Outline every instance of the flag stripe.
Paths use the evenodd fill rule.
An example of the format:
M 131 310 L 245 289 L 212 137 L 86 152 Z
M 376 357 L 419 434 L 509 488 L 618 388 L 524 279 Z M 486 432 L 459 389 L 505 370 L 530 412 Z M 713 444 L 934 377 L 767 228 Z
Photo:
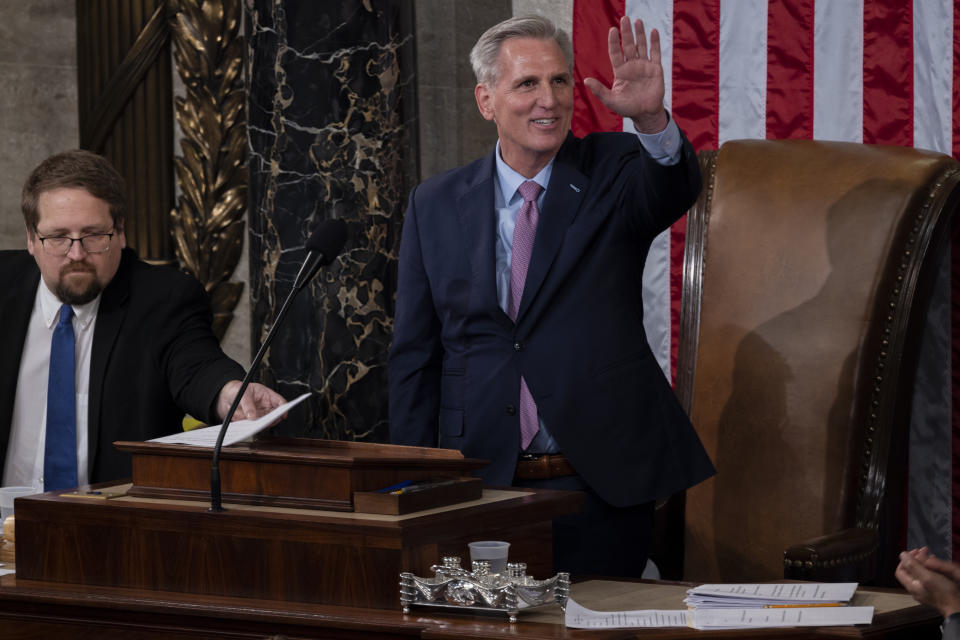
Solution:
M 719 42 L 720 0 L 674 0 L 673 46 L 674 52 L 672 104 L 674 117 L 696 150 L 716 149 L 718 145 L 719 67 Z M 671 228 L 671 329 L 671 376 L 675 380 L 682 294 L 682 278 L 685 237 L 685 217 Z
M 817 139 L 856 142 L 861 142 L 863 134 L 863 9 L 862 0 L 845 0 L 841 2 L 821 1 L 815 3 L 814 14 L 813 137 Z
M 756 17 L 765 15 L 767 8 L 767 0 L 723 0 L 720 5 L 719 45 L 718 146 L 731 139 L 762 139 L 766 136 L 767 34 L 767 20 Z
M 863 141 L 867 143 L 911 146 L 913 142 L 913 69 L 912 65 L 913 51 L 912 3 L 901 0 L 864 0 L 863 107 Z
M 767 19 L 767 32 L 779 34 L 777 38 L 767 38 L 767 75 L 766 134 L 767 139 L 812 138 L 813 84 L 812 76 L 813 62 L 813 0 L 782 0 L 769 5 Z
M 717 149 L 717 118 L 719 97 L 718 80 L 719 54 L 719 0 L 674 0 L 674 31 L 673 36 L 674 56 L 672 101 L 674 117 L 696 150 Z
M 952 149 L 952 113 L 951 88 L 953 81 L 952 41 L 953 37 L 953 13 L 952 0 L 924 0 L 913 5 L 914 20 L 913 31 L 914 53 L 913 65 L 914 77 L 914 146 L 950 154 Z
M 673 306 L 671 296 L 671 251 L 670 234 L 669 230 L 658 235 L 651 244 L 642 276 L 642 298 L 644 314 L 644 325 L 650 347 L 665 376 L 672 381 L 672 344 L 671 329 L 680 320 L 671 317 Z M 673 0 L 626 0 L 625 13 L 633 20 L 642 19 L 648 36 L 655 28 L 660 38 L 661 62 L 664 72 L 665 96 L 664 101 L 666 109 L 671 110 L 672 75 L 668 72 L 672 68 L 673 52 Z M 628 118 L 624 123 L 623 130 L 630 132 L 636 131 Z
M 609 87 L 612 83 L 612 74 L 608 52 L 608 32 L 610 27 L 618 23 L 619 18 L 625 12 L 623 0 L 608 1 L 604 2 L 575 2 L 573 9 L 573 47 L 578 53 L 575 60 L 574 75 L 574 93 L 575 105 L 572 123 L 573 134 L 581 137 L 595 131 L 622 131 L 622 119 L 599 101 L 583 84 L 584 77 L 595 77 Z
M 661 44 L 661 63 L 664 70 L 665 106 L 668 111 L 672 111 L 672 76 L 670 72 L 673 66 L 673 0 L 625 0 L 625 15 L 630 16 L 632 20 L 642 19 L 648 35 L 653 28 L 657 30 Z

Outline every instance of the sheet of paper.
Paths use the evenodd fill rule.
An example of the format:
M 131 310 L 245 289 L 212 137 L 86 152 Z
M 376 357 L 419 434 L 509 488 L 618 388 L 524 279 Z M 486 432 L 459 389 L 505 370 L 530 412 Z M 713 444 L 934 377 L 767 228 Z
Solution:
M 824 606 L 768 608 L 673 610 L 595 611 L 584 607 L 572 599 L 568 599 L 565 614 L 565 626 L 572 628 L 595 629 L 689 627 L 697 629 L 736 629 L 811 626 L 843 626 L 872 623 L 874 607 Z
M 0 565 L 0 576 L 12 574 L 16 573 L 15 572 L 15 570 L 10 568 L 6 568 L 1 562 Z
M 841 626 L 872 623 L 874 607 L 858 607 L 840 606 L 834 607 L 753 608 L 743 609 L 699 609 L 693 612 L 693 627 L 697 629 L 732 629 L 809 626 Z
M 565 615 L 565 626 L 573 628 L 596 629 L 674 627 L 688 627 L 688 610 L 643 610 L 612 612 L 600 612 L 587 609 L 572 599 L 567 600 Z
M 247 439 L 270 426 L 275 422 L 285 413 L 311 395 L 311 392 L 307 392 L 295 399 L 254 420 L 242 420 L 230 423 L 222 445 L 228 446 Z M 210 448 L 215 446 L 221 426 L 216 425 L 185 432 L 181 432 L 167 436 L 150 440 L 149 442 L 154 442 L 172 444 L 184 444 Z
M 749 606 L 750 601 L 760 601 L 764 603 L 810 603 L 847 602 L 854 596 L 858 583 L 791 583 L 745 584 L 731 583 L 729 584 L 704 584 L 689 590 L 685 602 L 689 605 L 698 607 L 705 603 L 716 604 L 725 602 L 739 602 L 741 606 Z

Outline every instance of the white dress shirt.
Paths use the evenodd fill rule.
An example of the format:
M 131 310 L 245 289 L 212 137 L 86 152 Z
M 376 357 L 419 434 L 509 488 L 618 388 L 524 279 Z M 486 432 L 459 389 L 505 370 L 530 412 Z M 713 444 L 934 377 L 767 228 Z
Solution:
M 37 291 L 22 351 L 14 404 L 10 436 L 3 476 L 3 486 L 34 486 L 39 492 L 43 490 L 43 476 L 50 349 L 54 330 L 62 304 L 48 288 L 41 277 Z M 82 485 L 88 484 L 88 396 L 93 335 L 100 301 L 99 297 L 83 305 L 73 306 L 74 316 L 72 320 L 75 336 L 76 433 L 77 441 L 78 483 Z

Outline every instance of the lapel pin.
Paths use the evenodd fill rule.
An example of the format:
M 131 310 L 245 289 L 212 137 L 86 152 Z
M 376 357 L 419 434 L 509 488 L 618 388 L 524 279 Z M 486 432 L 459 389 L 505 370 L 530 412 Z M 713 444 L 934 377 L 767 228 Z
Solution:
M 582 190 L 579 188 L 572 183 L 568 185 L 576 192 L 578 193 Z

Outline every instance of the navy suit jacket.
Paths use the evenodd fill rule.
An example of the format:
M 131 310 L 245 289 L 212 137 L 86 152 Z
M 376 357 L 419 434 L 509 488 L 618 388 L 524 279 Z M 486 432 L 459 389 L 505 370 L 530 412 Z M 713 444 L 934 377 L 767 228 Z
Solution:
M 651 240 L 688 210 L 700 192 L 701 180 L 696 155 L 685 138 L 682 160 L 676 166 L 662 167 L 649 156 L 634 135 L 608 132 L 579 139 L 569 135 L 556 157 L 542 207 L 523 295 L 515 324 L 498 306 L 495 276 L 494 154 L 421 183 L 410 195 L 401 241 L 394 334 L 389 363 L 391 440 L 395 443 L 460 449 L 467 456 L 492 460 L 479 474 L 488 484 L 511 485 L 520 448 L 518 414 L 520 375 L 524 376 L 547 428 L 581 477 L 606 501 L 617 506 L 637 504 L 680 491 L 714 474 L 713 467 L 648 345 L 643 325 L 641 277 Z
M 131 249 L 125 249 L 117 272 L 102 294 L 93 335 L 88 396 L 89 482 L 103 482 L 131 476 L 130 455 L 117 451 L 112 443 L 118 440 L 142 441 L 181 430 L 183 413 L 211 422 L 218 393 L 226 382 L 244 377 L 244 369 L 223 353 L 211 329 L 212 316 L 207 296 L 197 280 L 175 269 L 151 266 L 139 260 Z M 41 274 L 34 260 L 26 251 L 0 251 L 0 273 L 8 284 L 0 294 L 0 478 L 5 463 L 22 349 Z

